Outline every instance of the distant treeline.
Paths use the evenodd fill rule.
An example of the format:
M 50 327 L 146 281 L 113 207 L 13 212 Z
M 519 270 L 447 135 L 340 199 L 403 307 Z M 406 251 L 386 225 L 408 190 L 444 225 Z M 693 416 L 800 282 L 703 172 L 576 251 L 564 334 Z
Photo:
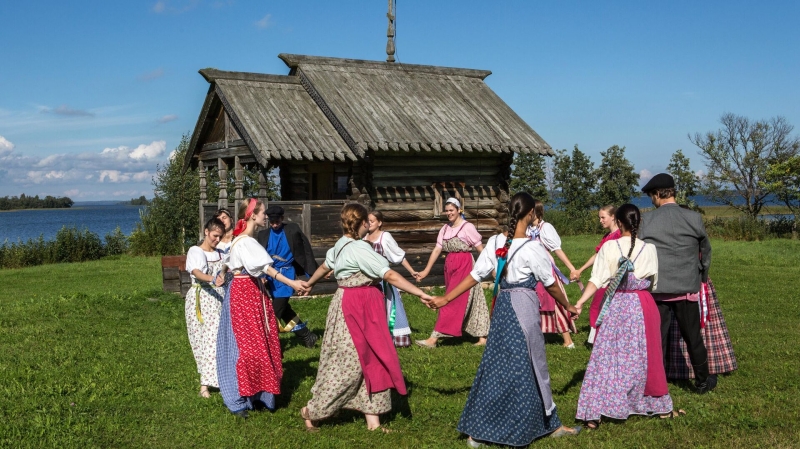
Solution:
M 67 208 L 69 208 L 75 203 L 68 197 L 54 197 L 49 195 L 42 199 L 38 195 L 34 196 L 28 196 L 22 193 L 19 197 L 13 196 L 0 197 L 0 210 L 31 209 Z
M 150 204 L 150 201 L 146 199 L 147 198 L 143 195 L 136 199 L 132 199 L 128 202 L 126 204 L 137 206 L 145 205 L 145 206 Z

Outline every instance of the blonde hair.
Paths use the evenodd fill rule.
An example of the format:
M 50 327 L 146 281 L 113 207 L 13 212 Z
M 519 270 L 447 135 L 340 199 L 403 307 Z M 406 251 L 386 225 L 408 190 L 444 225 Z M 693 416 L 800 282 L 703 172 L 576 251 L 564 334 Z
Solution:
M 251 199 L 256 201 L 256 204 L 252 212 L 254 214 L 259 213 L 264 206 L 263 201 L 258 199 L 253 198 L 249 198 L 241 201 L 240 200 L 238 214 L 238 219 L 241 220 L 245 219 L 245 215 L 248 207 L 250 203 Z

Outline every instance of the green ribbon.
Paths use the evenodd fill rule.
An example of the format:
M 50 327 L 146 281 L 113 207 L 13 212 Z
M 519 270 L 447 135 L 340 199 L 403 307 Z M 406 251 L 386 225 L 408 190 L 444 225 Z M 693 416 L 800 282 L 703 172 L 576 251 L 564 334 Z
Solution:
M 388 318 L 388 323 L 390 332 L 393 336 L 396 318 L 396 305 L 395 303 L 396 299 L 394 296 L 394 290 L 388 282 L 384 281 L 383 282 L 384 293 L 388 291 L 391 297 L 391 309 Z

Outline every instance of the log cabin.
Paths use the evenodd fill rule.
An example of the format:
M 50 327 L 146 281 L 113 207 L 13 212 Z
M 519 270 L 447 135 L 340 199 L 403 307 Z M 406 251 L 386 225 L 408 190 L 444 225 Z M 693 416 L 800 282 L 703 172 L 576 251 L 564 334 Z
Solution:
M 196 168 L 200 177 L 200 227 L 214 209 L 228 207 L 227 170 L 236 170 L 232 199 L 241 200 L 243 165 L 257 166 L 261 183 L 260 196 L 266 197 L 266 177 L 276 168 L 279 175 L 281 198 L 287 220 L 299 222 L 321 257 L 340 235 L 339 211 L 344 203 L 356 201 L 385 213 L 384 227 L 408 253 L 411 264 L 422 268 L 444 222 L 443 201 L 452 196 L 461 200 L 466 216 L 486 238 L 500 231 L 507 221 L 510 173 L 514 153 L 554 154 L 550 146 L 483 82 L 491 71 L 288 54 L 278 55 L 288 67 L 288 75 L 275 75 L 203 69 L 200 73 L 210 85 L 196 125 L 183 167 Z M 218 171 L 220 190 L 217 203 L 208 203 L 206 191 L 206 170 L 213 167 Z M 429 283 L 441 285 L 442 281 L 432 276 Z

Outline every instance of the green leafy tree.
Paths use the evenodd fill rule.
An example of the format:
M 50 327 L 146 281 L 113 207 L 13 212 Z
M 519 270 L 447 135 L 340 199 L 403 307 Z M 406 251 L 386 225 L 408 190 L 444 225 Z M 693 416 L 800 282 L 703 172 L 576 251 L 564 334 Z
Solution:
M 800 156 L 794 156 L 782 162 L 776 162 L 770 165 L 765 178 L 764 187 L 769 190 L 775 193 L 776 197 L 788 207 L 794 216 L 795 228 L 795 234 L 798 218 L 798 212 L 800 209 Z
M 636 195 L 636 191 L 638 186 L 640 176 L 636 172 L 634 166 L 625 156 L 625 148 L 615 145 L 601 153 L 602 159 L 599 167 L 596 172 L 596 175 L 599 185 L 595 198 L 598 205 L 602 205 L 611 204 L 617 206 L 630 202 L 631 198 Z
M 534 152 L 526 154 L 520 153 L 515 154 L 513 164 L 512 177 L 510 185 L 512 195 L 521 192 L 526 192 L 545 203 L 550 203 L 550 195 L 547 187 L 546 172 L 546 163 L 545 156 Z
M 199 178 L 195 170 L 184 170 L 182 165 L 189 147 L 189 136 L 184 134 L 173 155 L 163 166 L 159 165 L 153 180 L 154 196 L 149 206 L 141 211 L 141 221 L 137 225 L 129 240 L 131 252 L 135 254 L 154 255 L 183 254 L 198 241 L 199 191 Z
M 689 197 L 696 195 L 700 184 L 700 181 L 696 174 L 692 172 L 690 165 L 690 161 L 679 148 L 671 157 L 666 171 L 673 176 L 675 182 L 676 192 L 676 201 L 680 204 L 685 204 L 694 209 L 698 206 Z
M 597 181 L 595 169 L 589 157 L 578 149 L 578 145 L 575 145 L 571 156 L 564 150 L 557 151 L 553 176 L 555 185 L 559 192 L 559 207 L 571 216 L 577 217 L 596 206 L 594 191 Z
M 794 128 L 782 116 L 766 120 L 753 121 L 745 117 L 726 112 L 720 119 L 723 128 L 704 134 L 696 133 L 688 139 L 698 147 L 706 162 L 707 172 L 703 185 L 703 190 L 714 202 L 727 205 L 744 213 L 752 218 L 756 218 L 765 204 L 769 201 L 769 195 L 775 191 L 765 179 L 771 166 L 786 162 L 800 153 L 800 138 L 790 135 Z

